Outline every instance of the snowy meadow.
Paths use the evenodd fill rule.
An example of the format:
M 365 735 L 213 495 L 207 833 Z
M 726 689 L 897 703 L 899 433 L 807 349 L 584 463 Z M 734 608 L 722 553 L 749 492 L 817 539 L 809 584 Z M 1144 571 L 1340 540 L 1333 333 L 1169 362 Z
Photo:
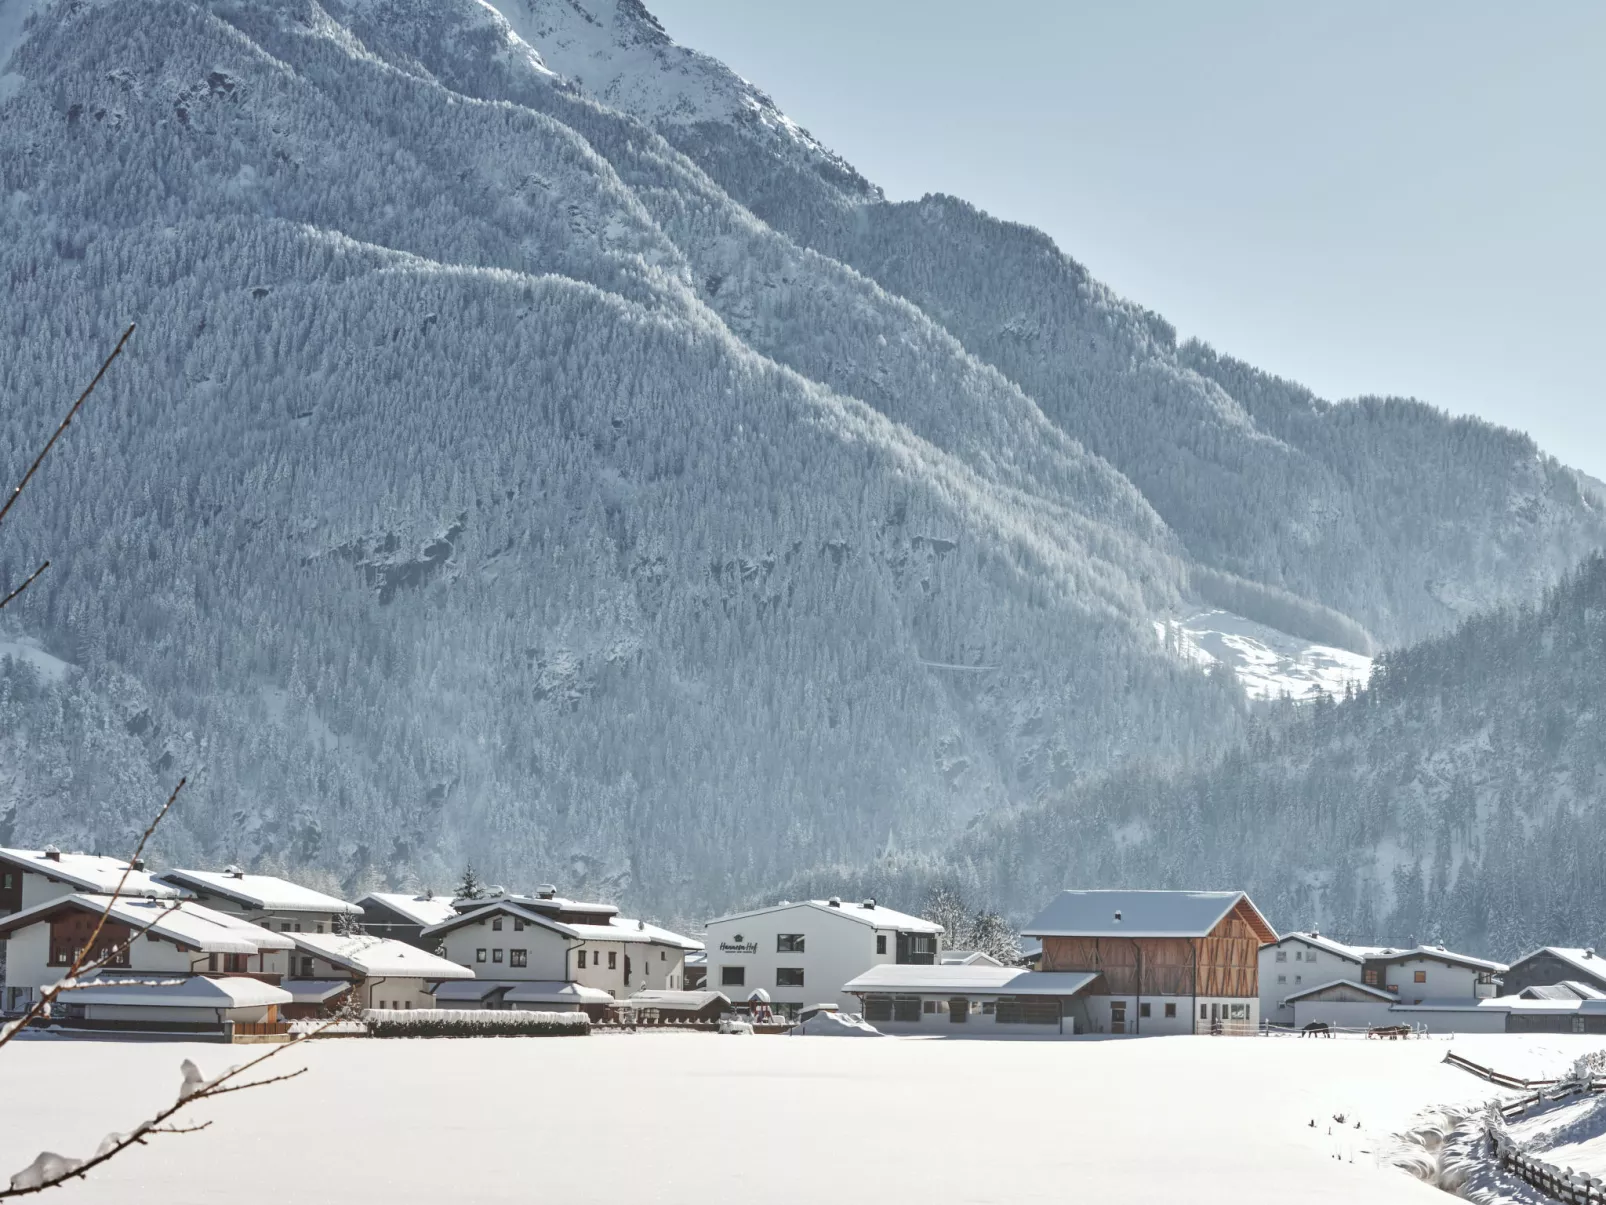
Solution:
M 579 1202 L 625 1199 L 673 1204 L 759 1198 L 785 1205 L 835 1199 L 1000 1203 L 1103 1199 L 1184 1199 L 1190 1202 L 1426 1202 L 1446 1197 L 1393 1165 L 1401 1134 L 1427 1109 L 1475 1105 L 1498 1090 L 1441 1061 L 1449 1049 L 1521 1076 L 1557 1074 L 1601 1040 L 1560 1035 L 1463 1037 L 1415 1041 L 1172 1038 L 1065 1042 L 817 1039 L 665 1033 L 597 1036 L 589 1039 L 321 1040 L 284 1055 L 285 1066 L 308 1065 L 310 1074 L 267 1090 L 225 1098 L 204 1107 L 214 1126 L 198 1134 L 161 1138 L 64 1191 L 60 1200 L 144 1205 L 278 1205 L 288 1198 L 436 1205 L 441 1201 L 528 1202 L 534 1194 Z M 217 1045 L 38 1040 L 13 1045 L 3 1066 L 6 1107 L 0 1150 L 7 1171 L 24 1166 L 43 1147 L 73 1154 L 93 1149 L 103 1135 L 171 1100 L 184 1057 L 212 1075 L 246 1056 Z

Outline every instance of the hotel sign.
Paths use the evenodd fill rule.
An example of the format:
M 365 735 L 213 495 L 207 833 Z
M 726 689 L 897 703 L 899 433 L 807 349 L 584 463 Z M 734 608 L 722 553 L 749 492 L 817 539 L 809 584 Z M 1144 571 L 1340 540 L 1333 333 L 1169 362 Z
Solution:
M 747 942 L 743 940 L 743 935 L 737 934 L 731 942 L 721 942 L 719 946 L 720 952 L 726 954 L 757 954 L 757 941 Z

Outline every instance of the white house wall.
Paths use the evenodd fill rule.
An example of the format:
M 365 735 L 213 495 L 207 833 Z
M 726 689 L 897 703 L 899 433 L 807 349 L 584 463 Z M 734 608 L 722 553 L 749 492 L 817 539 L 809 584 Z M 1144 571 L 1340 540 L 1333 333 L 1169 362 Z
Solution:
M 684 951 L 677 947 L 671 948 L 660 943 L 621 941 L 588 941 L 571 952 L 573 972 L 568 978 L 583 985 L 609 992 L 618 999 L 624 999 L 642 990 L 682 990 L 684 982 Z M 630 960 L 631 976 L 626 983 L 626 957 Z M 584 967 L 580 966 L 580 954 L 585 953 Z M 614 966 L 609 966 L 609 954 L 613 954 Z
M 796 1006 L 834 1002 L 844 1011 L 859 1012 L 859 999 L 842 991 L 842 986 L 874 966 L 896 962 L 896 928 L 877 929 L 828 909 L 799 904 L 741 918 L 711 923 L 705 939 L 708 963 L 707 989 L 721 992 L 738 1004 L 757 988 L 764 988 L 774 1004 Z M 779 953 L 776 942 L 780 934 L 802 933 L 805 938 L 805 953 Z M 802 968 L 805 982 L 801 988 L 777 984 L 777 971 L 782 968 Z M 743 967 L 745 980 L 742 986 L 724 985 L 723 967 Z M 886 937 L 886 953 L 876 954 L 876 934 Z M 733 940 L 738 934 L 744 939 L 740 944 Z
M 1350 979 L 1359 983 L 1361 976 L 1361 963 L 1313 945 L 1291 935 L 1278 944 L 1262 947 L 1259 953 L 1259 1015 L 1275 1025 L 1294 1025 L 1293 1006 L 1282 1004 L 1289 995 L 1339 979 Z M 1279 950 L 1286 956 L 1284 961 L 1276 960 Z
M 1396 1025 L 1408 1022 L 1408 1018 L 1391 1014 L 1389 1003 L 1381 1000 L 1373 1002 L 1301 1000 L 1291 1006 L 1293 1028 L 1302 1029 L 1311 1024 L 1324 1024 L 1339 1028 L 1366 1029 L 1376 1026 Z
M 444 958 L 473 970 L 477 978 L 501 980 L 566 980 L 570 978 L 571 959 L 567 951 L 574 943 L 557 932 L 539 925 L 527 924 L 522 931 L 515 930 L 512 917 L 503 917 L 503 928 L 500 932 L 493 929 L 489 918 L 460 925 L 440 936 Z M 513 967 L 509 951 L 514 949 L 526 949 L 528 966 Z M 486 961 L 478 962 L 475 954 L 481 949 L 486 950 Z M 501 962 L 494 961 L 494 950 L 503 951 Z
M 1398 989 L 1395 994 L 1401 1003 L 1411 1004 L 1419 1000 L 1459 998 L 1473 999 L 1476 995 L 1479 970 L 1472 968 L 1445 964 L 1428 956 L 1408 959 L 1385 968 L 1386 983 L 1377 985 L 1389 990 Z M 1425 983 L 1414 982 L 1414 974 L 1419 971 L 1425 975 Z M 1484 987 L 1485 995 L 1493 995 L 1493 987 Z

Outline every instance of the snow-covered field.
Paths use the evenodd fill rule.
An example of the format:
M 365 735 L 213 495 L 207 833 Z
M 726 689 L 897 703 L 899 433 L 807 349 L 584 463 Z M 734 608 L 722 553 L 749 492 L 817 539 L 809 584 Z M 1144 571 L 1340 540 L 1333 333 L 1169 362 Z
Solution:
M 1440 1061 L 1448 1048 L 1521 1076 L 1561 1071 L 1600 1038 L 1490 1036 L 1405 1042 L 1190 1037 L 1071 1042 L 801 1039 L 671 1034 L 599 1035 L 587 1039 L 323 1040 L 287 1052 L 268 1066 L 312 1069 L 303 1078 L 201 1107 L 217 1124 L 203 1133 L 161 1138 L 59 1194 L 59 1200 L 143 1205 L 282 1205 L 286 1200 L 433 1204 L 553 1201 L 692 1203 L 763 1199 L 776 1205 L 846 1199 L 983 1203 L 1184 1200 L 1192 1205 L 1309 1202 L 1443 1202 L 1444 1195 L 1387 1164 L 1394 1137 L 1424 1107 L 1488 1099 L 1490 1086 Z M 210 1075 L 255 1051 L 200 1045 L 26 1041 L 0 1054 L 0 1169 L 20 1169 L 44 1146 L 69 1154 L 91 1151 L 101 1138 L 172 1099 L 185 1056 Z
M 1251 699 L 1275 699 L 1286 693 L 1296 699 L 1310 698 L 1318 691 L 1341 697 L 1347 684 L 1364 685 L 1370 674 L 1372 658 L 1339 648 L 1316 644 L 1224 610 L 1204 610 L 1180 620 L 1155 622 L 1157 637 L 1185 659 L 1206 668 L 1220 662 L 1232 669 Z

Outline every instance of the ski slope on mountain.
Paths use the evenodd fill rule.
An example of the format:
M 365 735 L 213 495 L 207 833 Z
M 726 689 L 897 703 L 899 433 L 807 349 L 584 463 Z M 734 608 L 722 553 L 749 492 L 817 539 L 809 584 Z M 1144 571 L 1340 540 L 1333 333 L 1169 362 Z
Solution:
M 1223 610 L 1209 608 L 1176 620 L 1155 621 L 1156 634 L 1167 649 L 1204 670 L 1219 665 L 1229 668 L 1251 698 L 1261 700 L 1288 698 L 1301 701 L 1322 693 L 1338 699 L 1366 683 L 1373 659 L 1351 651 L 1304 640 Z

